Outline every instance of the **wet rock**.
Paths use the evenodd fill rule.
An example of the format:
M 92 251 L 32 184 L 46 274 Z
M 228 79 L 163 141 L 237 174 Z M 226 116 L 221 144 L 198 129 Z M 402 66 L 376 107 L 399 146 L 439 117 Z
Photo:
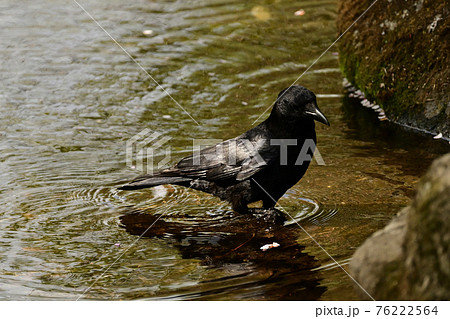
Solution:
M 435 299 L 446 300 L 450 299 L 450 154 L 449 154 L 434 162 L 430 170 L 421 182 L 418 193 L 412 204 L 412 213 L 408 219 L 408 226 L 405 249 L 406 253 L 405 272 L 401 283 L 406 287 L 403 298 L 424 299 L 428 300 Z
M 444 19 L 449 13 L 449 2 L 432 0 L 376 2 L 372 7 L 373 0 L 340 0 L 338 23 L 339 33 L 343 33 L 358 19 L 357 23 L 342 36 L 338 43 L 340 64 L 344 74 L 353 85 L 362 91 L 369 100 L 376 101 L 385 111 L 388 118 L 398 123 L 429 131 L 433 133 L 442 132 L 445 137 L 450 137 L 450 98 L 449 89 L 450 63 L 448 33 L 450 29 L 449 19 Z
M 397 271 L 400 267 L 400 262 L 404 256 L 403 247 L 405 238 L 408 213 L 409 209 L 405 208 L 385 228 L 375 233 L 360 246 L 353 256 L 350 265 L 350 270 L 353 277 L 376 299 L 391 299 L 390 293 L 397 283 L 400 275 Z M 393 276 L 394 280 L 390 280 Z
M 428 172 L 422 179 L 419 185 L 417 193 L 411 204 L 405 208 L 383 229 L 373 234 L 355 253 L 350 263 L 350 272 L 355 278 L 376 300 L 450 300 L 450 153 L 434 161 Z

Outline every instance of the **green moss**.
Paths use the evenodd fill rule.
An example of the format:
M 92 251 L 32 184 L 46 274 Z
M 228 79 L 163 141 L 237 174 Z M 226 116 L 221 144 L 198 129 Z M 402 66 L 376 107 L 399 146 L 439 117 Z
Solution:
M 450 30 L 448 19 L 438 19 L 447 15 L 449 1 L 436 2 L 431 0 L 424 0 L 422 9 L 417 12 L 414 1 L 394 1 L 384 5 L 376 4 L 340 40 L 339 45 L 341 70 L 348 80 L 364 92 L 369 99 L 375 101 L 382 106 L 391 119 L 400 120 L 406 118 L 425 128 L 433 123 L 428 123 L 425 106 L 430 100 L 434 103 L 432 112 L 436 113 L 441 122 L 440 126 L 446 128 L 445 132 L 450 132 L 450 122 L 444 106 L 448 101 L 450 60 L 448 54 L 450 50 L 449 42 L 446 35 Z M 372 2 L 368 0 L 358 1 L 354 0 L 346 1 L 340 0 L 338 27 L 341 34 Z M 430 25 L 437 20 L 435 28 L 430 32 Z

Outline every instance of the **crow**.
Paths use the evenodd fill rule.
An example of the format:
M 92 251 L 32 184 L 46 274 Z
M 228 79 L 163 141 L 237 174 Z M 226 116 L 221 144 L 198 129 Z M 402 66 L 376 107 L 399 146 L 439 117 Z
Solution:
M 330 126 L 327 119 L 318 108 L 315 94 L 303 86 L 292 86 L 280 92 L 269 117 L 260 124 L 239 136 L 210 147 L 205 148 L 190 156 L 183 158 L 173 167 L 154 173 L 141 176 L 118 188 L 124 190 L 140 189 L 165 184 L 180 185 L 212 194 L 230 203 L 235 212 L 243 214 L 249 212 L 248 204 L 262 200 L 262 208 L 268 210 L 273 209 L 279 198 L 302 178 L 310 163 L 316 146 L 315 120 Z

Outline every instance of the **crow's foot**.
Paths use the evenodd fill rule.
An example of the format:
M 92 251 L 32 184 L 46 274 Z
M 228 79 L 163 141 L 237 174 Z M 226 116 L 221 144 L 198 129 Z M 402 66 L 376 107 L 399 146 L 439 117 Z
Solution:
M 286 218 L 284 214 L 280 211 L 274 208 L 265 209 L 263 208 L 249 208 L 248 212 L 258 219 L 262 219 L 263 220 L 267 223 L 278 224 L 283 224 L 286 220 Z

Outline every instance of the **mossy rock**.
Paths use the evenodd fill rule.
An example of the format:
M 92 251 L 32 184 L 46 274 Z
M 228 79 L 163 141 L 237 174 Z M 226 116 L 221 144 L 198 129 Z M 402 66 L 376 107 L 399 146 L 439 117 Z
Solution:
M 378 1 L 358 20 L 339 41 L 340 61 L 341 68 L 347 79 L 364 92 L 369 99 L 381 105 L 390 119 L 400 123 L 427 130 L 434 133 L 440 132 L 449 138 L 450 134 L 450 110 L 449 87 L 450 47 L 449 42 L 450 26 L 448 16 L 450 12 L 450 0 L 419 0 L 413 1 L 397 0 L 395 1 Z M 373 0 L 341 0 L 339 8 L 338 29 L 341 35 L 371 4 Z

